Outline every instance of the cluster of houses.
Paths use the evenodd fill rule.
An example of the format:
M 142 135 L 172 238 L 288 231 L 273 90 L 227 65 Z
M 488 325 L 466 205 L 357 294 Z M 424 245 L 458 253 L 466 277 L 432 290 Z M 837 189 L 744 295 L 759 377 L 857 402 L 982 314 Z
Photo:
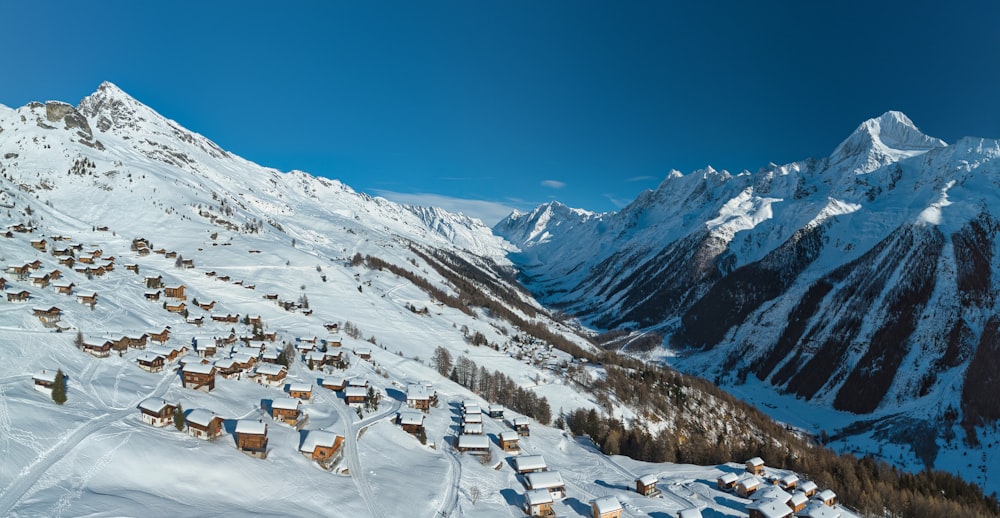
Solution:
M 746 461 L 744 473 L 738 474 L 730 472 L 719 477 L 717 483 L 719 490 L 732 491 L 741 497 L 753 500 L 746 508 L 750 518 L 837 518 L 842 515 L 835 507 L 837 503 L 836 493 L 828 489 L 820 491 L 817 485 L 811 481 L 801 481 L 796 474 L 769 474 L 764 462 L 759 456 Z

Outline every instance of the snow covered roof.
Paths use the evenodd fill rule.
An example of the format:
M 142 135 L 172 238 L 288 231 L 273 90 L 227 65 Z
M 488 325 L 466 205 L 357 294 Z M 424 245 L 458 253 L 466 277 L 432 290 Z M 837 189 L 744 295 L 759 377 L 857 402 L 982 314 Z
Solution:
M 763 459 L 759 457 L 755 457 L 746 461 L 747 466 L 764 466 L 765 464 Z
M 538 489 L 540 488 L 547 489 L 563 487 L 565 485 L 559 471 L 543 471 L 541 472 L 528 473 L 525 476 L 529 487 L 533 489 Z
M 794 474 L 790 474 L 781 478 L 779 482 L 783 485 L 787 486 L 791 484 L 798 484 L 799 478 Z
M 312 392 L 312 384 L 304 383 L 289 383 L 289 392 L 295 391 L 296 392 Z
M 170 404 L 161 398 L 147 398 L 138 405 L 140 409 L 147 410 L 151 412 L 158 413 Z
M 473 434 L 483 434 L 483 427 L 482 423 L 466 423 L 463 427 L 464 433 Z
M 214 371 L 215 367 L 213 364 L 204 364 L 195 362 L 191 362 L 184 365 L 183 369 L 185 373 L 186 372 L 201 374 L 210 374 Z
M 482 415 L 475 413 L 466 414 L 463 418 L 463 422 L 468 424 L 469 423 L 482 423 Z
M 364 347 L 366 348 L 356 348 L 354 351 L 355 354 L 360 356 L 361 355 L 370 355 L 372 351 L 371 348 L 370 348 Z
M 471 406 L 478 406 L 478 401 L 473 399 L 464 399 L 462 403 L 462 407 L 465 408 Z
M 839 518 L 842 516 L 841 512 L 825 505 L 820 502 L 813 501 L 807 504 L 805 508 L 798 512 L 796 516 L 800 518 Z
M 347 381 L 348 385 L 355 387 L 367 387 L 368 383 L 367 379 L 360 378 L 351 378 Z
M 489 449 L 489 439 L 484 435 L 471 435 L 463 434 L 458 436 L 458 449 Z
M 529 425 L 530 420 L 526 417 L 516 417 L 512 420 L 512 424 L 515 426 L 525 426 Z
M 542 455 L 529 455 L 527 456 L 515 457 L 513 460 L 515 467 L 518 471 L 543 469 L 547 469 L 547 465 Z
M 257 374 L 269 375 L 273 376 L 278 375 L 285 371 L 285 367 L 277 364 L 267 363 L 262 363 L 257 366 L 255 370 Z
M 791 500 L 791 494 L 775 486 L 770 486 L 753 494 L 750 498 L 754 500 L 777 500 L 783 503 L 785 503 Z
M 322 430 L 309 430 L 300 448 L 301 452 L 311 453 L 314 452 L 316 447 L 333 447 L 336 443 L 338 436 L 334 433 Z
M 477 405 L 468 405 L 464 407 L 464 411 L 466 415 L 467 416 L 475 414 L 481 414 L 481 408 Z
M 45 370 L 34 375 L 33 379 L 45 382 L 54 383 L 56 379 L 57 371 Z
M 748 505 L 746 510 L 757 510 L 757 515 L 763 518 L 786 518 L 791 516 L 791 509 L 784 503 L 780 501 L 772 499 L 761 499 Z
M 293 398 L 277 398 L 272 401 L 272 408 L 286 410 L 297 410 L 300 405 L 300 400 Z
M 137 361 L 148 362 L 152 362 L 158 358 L 164 359 L 163 355 L 155 353 L 156 352 L 147 351 L 137 357 Z
M 735 484 L 739 478 L 739 477 L 736 473 L 728 472 L 718 477 L 719 481 L 725 484 Z
M 817 494 L 815 497 L 823 501 L 827 501 L 836 498 L 836 493 L 829 489 L 825 489 Z
M 613 496 L 606 496 L 595 499 L 592 503 L 598 514 L 602 514 L 622 510 L 623 508 L 620 502 Z
M 262 435 L 266 434 L 266 424 L 260 421 L 244 420 L 238 420 L 234 431 L 238 434 L 247 434 Z
M 658 476 L 651 474 L 646 475 L 642 476 L 637 479 L 641 484 L 645 486 L 649 486 L 655 484 L 658 480 Z
M 347 386 L 343 392 L 346 397 L 363 397 L 367 395 L 367 390 L 363 387 L 351 386 Z
M 702 518 L 701 512 L 699 508 L 687 508 L 689 509 L 684 509 L 678 512 L 678 518 Z
M 739 479 L 738 485 L 745 488 L 750 488 L 759 486 L 763 482 L 760 478 L 756 476 L 751 476 Z
M 189 412 L 186 418 L 187 421 L 206 428 L 214 418 L 218 417 L 215 413 L 205 409 L 194 409 Z
M 501 441 L 514 441 L 518 440 L 519 436 L 516 431 L 509 430 L 501 432 L 499 436 Z
M 400 412 L 399 416 L 400 418 L 400 424 L 407 425 L 423 425 L 424 418 L 424 414 L 420 412 L 410 411 Z
M 231 357 L 226 359 L 215 360 L 215 366 L 222 369 L 229 369 L 231 368 L 239 361 Z
M 789 502 L 791 505 L 796 507 L 800 505 L 803 505 L 808 502 L 809 499 L 804 492 L 800 491 L 796 491 L 796 492 L 792 494 Z
M 343 377 L 327 377 L 322 380 L 322 385 L 327 386 L 341 386 L 345 384 L 345 381 Z
M 407 400 L 429 400 L 430 396 L 426 390 L 423 386 L 414 385 L 410 385 L 407 389 Z
M 535 490 L 530 490 L 525 493 L 525 499 L 528 505 L 531 506 L 543 504 L 549 504 L 553 503 L 552 497 L 548 490 L 544 489 L 533 489 Z
M 815 492 L 818 488 L 817 484 L 812 481 L 806 481 L 800 485 L 800 489 L 804 492 L 811 492 L 809 491 Z
M 495 412 L 501 412 L 501 414 L 504 410 L 504 406 L 503 405 L 495 404 L 490 404 L 488 407 L 488 412 L 492 413 Z

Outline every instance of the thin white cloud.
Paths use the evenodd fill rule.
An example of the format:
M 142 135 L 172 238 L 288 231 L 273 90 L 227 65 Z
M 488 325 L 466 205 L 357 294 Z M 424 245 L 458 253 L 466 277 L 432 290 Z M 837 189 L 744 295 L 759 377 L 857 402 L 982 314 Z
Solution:
M 656 179 L 655 177 L 646 175 L 647 176 L 638 176 L 625 179 L 625 182 L 639 182 L 648 181 Z
M 555 180 L 545 180 L 541 182 L 542 186 L 555 189 L 561 189 L 565 187 L 566 183 L 561 181 Z
M 616 208 L 621 209 L 627 206 L 632 200 L 623 199 L 618 197 L 613 194 L 605 193 L 604 197 L 610 201 Z
M 374 188 L 373 193 L 394 202 L 412 205 L 438 207 L 453 212 L 480 219 L 487 225 L 491 227 L 507 216 L 517 208 L 503 203 L 483 200 L 457 198 L 438 194 L 424 193 L 404 193 Z

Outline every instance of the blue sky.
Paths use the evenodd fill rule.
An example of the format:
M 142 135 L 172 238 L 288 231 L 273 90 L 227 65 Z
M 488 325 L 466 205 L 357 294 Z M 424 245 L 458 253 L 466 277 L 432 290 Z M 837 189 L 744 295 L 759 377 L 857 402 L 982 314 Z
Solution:
M 156 110 L 238 154 L 263 165 L 339 179 L 354 189 L 400 201 L 437 205 L 480 217 L 490 225 L 514 208 L 525 210 L 551 200 L 594 211 L 617 210 L 643 190 L 655 188 L 672 168 L 687 173 L 707 165 L 735 172 L 827 154 L 861 122 L 891 109 L 904 111 L 925 132 L 950 142 L 962 136 L 1000 137 L 1000 30 L 1000 2 L 667 2 L 513 1 L 431 2 L 0 2 L 0 104 L 19 106 L 33 100 L 79 101 L 107 79 Z

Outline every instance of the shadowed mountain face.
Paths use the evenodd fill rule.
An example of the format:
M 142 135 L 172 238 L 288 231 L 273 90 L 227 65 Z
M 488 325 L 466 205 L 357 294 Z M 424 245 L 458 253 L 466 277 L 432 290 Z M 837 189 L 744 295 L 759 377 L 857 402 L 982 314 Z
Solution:
M 921 133 L 902 113 L 890 112 L 863 123 L 828 156 L 734 175 L 709 168 L 688 174 L 671 173 L 656 190 L 644 193 L 619 213 L 590 214 L 549 203 L 527 214 L 513 214 L 493 229 L 521 248 L 514 257 L 532 289 L 543 300 L 601 328 L 657 330 L 668 336 L 668 346 L 682 353 L 681 366 L 721 382 L 736 382 L 750 373 L 782 392 L 858 414 L 890 414 L 919 408 L 923 419 L 961 410 L 961 419 L 968 429 L 997 421 L 1000 406 L 983 395 L 992 382 L 988 366 L 998 362 L 995 341 L 997 306 L 994 281 L 1000 178 L 997 140 L 967 138 L 950 145 Z

